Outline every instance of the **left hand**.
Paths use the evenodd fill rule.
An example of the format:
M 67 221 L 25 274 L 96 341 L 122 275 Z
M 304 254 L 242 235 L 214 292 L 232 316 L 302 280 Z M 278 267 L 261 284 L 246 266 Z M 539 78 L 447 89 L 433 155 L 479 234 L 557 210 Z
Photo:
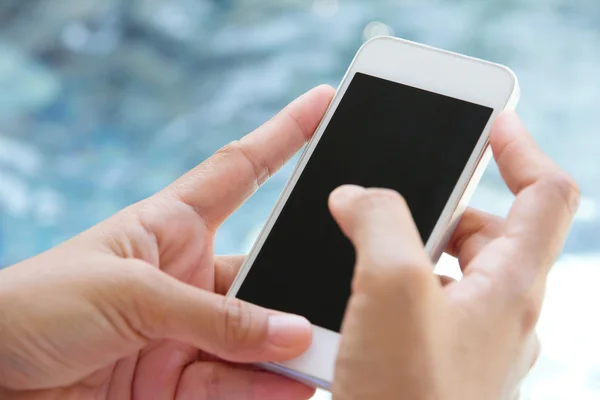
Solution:
M 333 95 L 332 88 L 322 86 L 302 96 L 258 130 L 227 146 L 161 192 L 132 206 L 58 247 L 0 272 L 0 398 L 23 399 L 243 399 L 308 399 L 315 390 L 285 378 L 231 362 L 253 362 L 285 360 L 299 355 L 309 346 L 311 328 L 305 319 L 272 312 L 224 296 L 236 274 L 241 257 L 215 257 L 213 253 L 214 234 L 221 223 L 312 136 Z

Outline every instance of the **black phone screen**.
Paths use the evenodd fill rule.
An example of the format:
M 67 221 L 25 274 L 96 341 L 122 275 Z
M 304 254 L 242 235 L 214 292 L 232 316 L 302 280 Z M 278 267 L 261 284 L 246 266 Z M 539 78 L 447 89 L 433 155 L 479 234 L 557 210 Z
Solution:
M 334 221 L 328 209 L 328 196 L 338 186 L 347 184 L 394 189 L 405 197 L 424 243 L 432 232 L 493 111 L 487 107 L 360 73 L 356 73 L 262 247 L 237 294 L 238 298 L 265 307 L 304 316 L 316 325 L 339 332 L 350 292 L 355 258 L 353 247 Z

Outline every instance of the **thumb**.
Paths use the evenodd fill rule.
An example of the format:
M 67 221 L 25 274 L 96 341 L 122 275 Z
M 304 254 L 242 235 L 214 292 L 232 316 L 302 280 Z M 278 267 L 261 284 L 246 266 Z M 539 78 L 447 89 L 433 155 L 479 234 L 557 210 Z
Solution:
M 233 298 L 229 298 L 188 285 L 153 267 L 145 265 L 133 274 L 133 279 L 127 279 L 118 301 L 114 305 L 122 319 L 135 331 L 148 340 L 172 339 L 189 344 L 228 361 L 242 362 L 282 361 L 293 358 L 304 352 L 310 346 L 312 329 L 310 323 L 303 317 L 271 311 Z

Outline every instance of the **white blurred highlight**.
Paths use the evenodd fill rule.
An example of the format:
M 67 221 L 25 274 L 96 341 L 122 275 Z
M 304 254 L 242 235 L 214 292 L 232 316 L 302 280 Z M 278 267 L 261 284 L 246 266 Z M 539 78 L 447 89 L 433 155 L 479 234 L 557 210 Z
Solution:
M 368 23 L 364 29 L 363 34 L 363 39 L 366 41 L 375 37 L 380 36 L 394 36 L 394 32 L 392 28 L 388 25 L 384 23 L 377 21 L 373 21 Z

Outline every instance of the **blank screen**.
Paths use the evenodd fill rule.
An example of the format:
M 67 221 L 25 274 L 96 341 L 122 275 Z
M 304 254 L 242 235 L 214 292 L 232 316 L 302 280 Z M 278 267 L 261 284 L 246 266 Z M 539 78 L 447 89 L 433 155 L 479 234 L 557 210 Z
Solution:
M 356 73 L 255 260 L 237 295 L 241 299 L 265 307 L 304 316 L 316 325 L 339 332 L 350 291 L 355 259 L 353 247 L 334 221 L 328 209 L 328 197 L 333 190 L 342 184 L 355 184 L 367 187 L 391 188 L 403 195 L 412 213 L 422 239 L 426 243 L 475 147 L 492 113 L 490 108 L 360 73 Z

